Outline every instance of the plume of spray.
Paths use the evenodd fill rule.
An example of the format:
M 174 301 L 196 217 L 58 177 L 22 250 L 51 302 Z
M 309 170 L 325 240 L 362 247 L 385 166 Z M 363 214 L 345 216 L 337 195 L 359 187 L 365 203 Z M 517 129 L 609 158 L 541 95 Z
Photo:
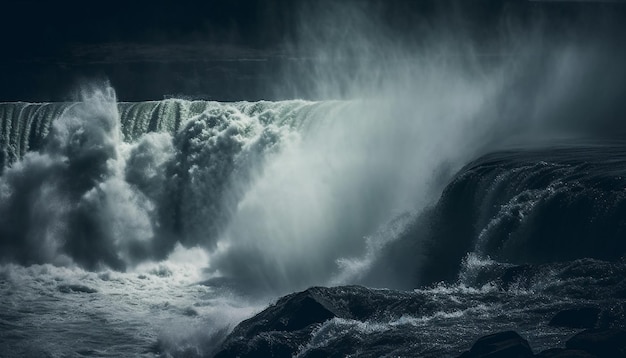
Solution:
M 283 293 L 316 284 L 326 284 L 341 271 L 336 263 L 343 258 L 367 255 L 366 237 L 399 214 L 418 210 L 434 200 L 453 172 L 483 146 L 498 123 L 494 103 L 507 84 L 504 65 L 489 69 L 481 68 L 474 58 L 448 57 L 453 44 L 442 43 L 426 48 L 430 53 L 417 53 L 414 48 L 406 49 L 389 37 L 373 10 L 361 5 L 354 8 L 342 4 L 310 17 L 323 23 L 303 21 L 303 37 L 297 43 L 313 44 L 313 48 L 307 50 L 316 55 L 309 76 L 299 78 L 314 79 L 312 85 L 318 98 L 343 98 L 340 104 L 306 132 L 300 133 L 288 146 L 272 159 L 247 190 L 222 237 L 223 246 L 210 259 L 211 267 L 223 275 L 239 281 L 242 287 L 253 292 Z M 308 29 L 320 29 L 312 36 Z
M 38 263 L 77 264 L 89 270 L 108 267 L 120 270 L 131 268 L 142 262 L 166 259 L 179 243 L 187 248 L 200 247 L 209 250 L 215 249 L 220 228 L 224 226 L 246 187 L 248 178 L 263 167 L 266 157 L 270 157 L 289 137 L 294 125 L 288 118 L 296 116 L 298 111 L 308 112 L 309 102 L 291 101 L 286 103 L 224 104 L 213 102 L 196 103 L 200 108 L 184 116 L 179 129 L 172 132 L 138 132 L 123 140 L 117 103 L 113 89 L 106 84 L 83 90 L 79 101 L 68 105 L 63 113 L 51 120 L 51 128 L 39 151 L 26 154 L 0 177 L 1 196 L 0 201 L 0 246 L 6 249 L 0 253 L 1 259 L 25 264 Z M 126 116 L 125 123 L 130 127 L 145 123 L 145 112 L 140 111 L 134 116 Z M 235 184 L 231 180 L 234 175 L 239 179 Z M 180 101 L 189 107 L 194 103 Z M 146 103 L 144 107 L 153 108 L 151 103 Z
M 342 98 L 341 104 L 307 131 L 301 133 L 270 161 L 248 187 L 221 237 L 219 248 L 210 257 L 210 269 L 239 283 L 242 289 L 254 293 L 280 294 L 318 284 L 341 283 L 362 283 L 380 287 L 411 288 L 437 279 L 436 273 L 425 279 L 426 263 L 460 264 L 460 258 L 446 259 L 444 250 L 435 249 L 448 242 L 429 231 L 428 215 L 421 215 L 437 198 L 454 173 L 470 160 L 487 151 L 495 149 L 517 136 L 525 140 L 598 128 L 597 116 L 606 112 L 604 104 L 615 104 L 624 82 L 611 81 L 610 96 L 600 104 L 585 99 L 586 89 L 602 86 L 602 78 L 624 77 L 624 72 L 602 72 L 596 66 L 607 60 L 603 51 L 589 57 L 586 50 L 603 47 L 545 37 L 544 23 L 517 23 L 503 12 L 497 36 L 482 42 L 464 34 L 463 17 L 452 11 L 430 23 L 421 24 L 420 34 L 399 39 L 386 28 L 377 8 L 366 2 L 338 3 L 324 2 L 324 6 L 303 9 L 302 30 L 294 45 L 295 51 L 304 54 L 304 66 L 295 70 L 299 82 L 292 90 L 319 98 Z M 399 240 L 407 250 L 384 250 Z M 562 83 L 577 82 L 575 92 Z M 615 124 L 612 117 L 603 123 Z
M 145 261 L 165 259 L 179 243 L 187 248 L 199 246 L 210 252 L 208 263 L 210 274 L 224 278 L 252 296 L 276 295 L 318 284 L 361 283 L 375 286 L 410 288 L 438 277 L 424 278 L 423 272 L 439 262 L 459 262 L 458 255 L 441 248 L 451 243 L 430 232 L 427 212 L 455 172 L 473 158 L 505 143 L 512 137 L 534 138 L 557 133 L 621 128 L 624 111 L 623 96 L 626 70 L 616 65 L 625 54 L 601 43 L 588 44 L 576 36 L 562 40 L 544 37 L 544 24 L 517 23 L 503 14 L 497 34 L 478 41 L 459 13 L 449 8 L 412 20 L 420 31 L 399 33 L 389 26 L 382 2 L 313 2 L 303 5 L 299 31 L 290 51 L 298 55 L 277 87 L 292 94 L 303 93 L 324 102 L 286 101 L 282 103 L 230 104 L 202 103 L 202 110 L 183 120 L 173 133 L 138 133 L 124 142 L 115 94 L 108 85 L 83 91 L 81 101 L 67 108 L 54 123 L 40 151 L 28 153 L 0 176 L 0 246 L 2 259 L 26 263 L 77 264 L 90 269 L 106 266 L 121 270 Z
M 0 243 L 3 249 L 3 258 L 29 264 L 36 263 L 77 264 L 90 269 L 107 266 L 117 269 L 124 269 L 128 263 L 146 256 L 150 253 L 149 241 L 153 237 L 151 215 L 153 204 L 146 196 L 132 187 L 125 179 L 125 153 L 127 146 L 122 142 L 115 92 L 107 85 L 84 89 L 81 94 L 81 101 L 70 107 L 53 123 L 45 144 L 40 151 L 27 153 L 22 160 L 7 170 L 0 179 Z M 141 150 L 141 143 L 135 151 Z

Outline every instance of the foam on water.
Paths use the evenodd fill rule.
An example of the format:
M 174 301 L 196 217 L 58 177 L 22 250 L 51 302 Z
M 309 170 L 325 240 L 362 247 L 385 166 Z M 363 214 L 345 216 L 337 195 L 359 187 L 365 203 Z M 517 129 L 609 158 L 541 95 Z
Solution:
M 0 288 L 3 301 L 0 314 L 3 327 L 1 356 L 10 357 L 44 355 L 90 354 L 100 356 L 143 356 L 191 354 L 195 356 L 209 355 L 211 350 L 236 323 L 258 311 L 262 307 L 248 301 L 243 301 L 223 290 L 217 292 L 212 288 L 198 283 L 202 268 L 206 263 L 206 254 L 197 249 L 189 251 L 178 246 L 168 260 L 138 267 L 131 272 L 124 273 L 113 271 L 89 272 L 76 267 L 58 267 L 48 264 L 25 267 L 11 264 L 0 266 Z

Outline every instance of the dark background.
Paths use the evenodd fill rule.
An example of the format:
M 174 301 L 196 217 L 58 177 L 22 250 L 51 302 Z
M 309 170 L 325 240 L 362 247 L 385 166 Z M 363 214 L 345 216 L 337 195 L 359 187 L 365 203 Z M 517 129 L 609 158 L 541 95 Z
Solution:
M 167 1 L 62 1 L 6 0 L 1 4 L 0 39 L 2 46 L 0 61 L 0 101 L 56 101 L 71 100 L 73 91 L 82 83 L 108 80 L 116 90 L 120 100 L 133 101 L 179 97 L 227 100 L 281 99 L 303 94 L 280 90 L 282 83 L 299 80 L 285 75 L 287 68 L 305 71 L 314 57 L 316 48 L 306 44 L 318 26 L 327 27 L 335 25 L 313 20 L 333 12 L 340 1 L 247 0 Z M 505 22 L 514 21 L 520 29 L 540 21 L 549 37 L 588 36 L 591 42 L 601 38 L 611 38 L 618 47 L 624 36 L 626 7 L 624 2 L 500 1 L 413 1 L 353 0 L 352 5 L 365 9 L 388 36 L 409 47 L 436 27 L 454 29 L 486 46 L 497 37 Z M 333 41 L 332 32 L 320 27 L 319 42 Z

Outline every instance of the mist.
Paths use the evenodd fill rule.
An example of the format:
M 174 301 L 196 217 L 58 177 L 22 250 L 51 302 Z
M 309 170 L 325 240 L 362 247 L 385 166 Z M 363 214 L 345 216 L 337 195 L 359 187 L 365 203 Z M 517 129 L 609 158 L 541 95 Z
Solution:
M 545 23 L 540 15 L 534 20 L 520 21 L 504 11 L 491 37 L 474 39 L 461 14 L 453 12 L 417 27 L 422 30 L 402 37 L 385 27 L 378 8 L 362 2 L 304 9 L 297 51 L 312 55 L 307 71 L 298 72 L 297 90 L 316 98 L 342 98 L 340 106 L 273 158 L 247 189 L 222 237 L 223 246 L 210 257 L 210 268 L 251 291 L 285 293 L 315 285 L 363 283 L 370 286 L 406 289 L 450 278 L 450 272 L 458 272 L 461 257 L 447 253 L 449 243 L 432 232 L 432 207 L 454 174 L 469 161 L 485 153 L 512 145 L 527 146 L 556 139 L 611 135 L 622 128 L 625 71 L 619 64 L 625 56 L 611 37 L 595 42 L 579 31 L 585 24 L 574 21 L 558 33 L 548 33 L 554 25 Z M 439 272 L 432 267 L 443 260 L 453 261 L 448 272 Z M 410 244 L 399 249 L 382 249 L 399 238 Z M 457 246 L 460 251 L 473 249 L 471 241 Z
M 403 32 L 388 25 L 384 6 L 376 2 L 325 3 L 326 6 L 304 4 L 299 14 L 298 29 L 284 46 L 295 56 L 272 83 L 275 92 L 286 98 L 306 97 L 310 100 L 223 103 L 202 101 L 170 100 L 140 104 L 118 103 L 113 88 L 105 84 L 84 90 L 81 99 L 53 119 L 37 150 L 22 154 L 5 145 L 3 157 L 16 159 L 0 178 L 0 243 L 2 260 L 30 264 L 78 265 L 90 270 L 129 270 L 142 263 L 163 260 L 179 245 L 201 249 L 208 253 L 205 272 L 210 284 L 224 283 L 254 297 L 271 297 L 315 285 L 366 283 L 372 286 L 411 288 L 438 277 L 424 279 L 418 274 L 398 283 L 396 277 L 403 270 L 418 272 L 425 262 L 438 261 L 443 252 L 426 232 L 429 224 L 423 217 L 458 170 L 477 156 L 511 144 L 525 145 L 554 138 L 610 135 L 623 130 L 624 106 L 624 50 L 616 44 L 617 33 L 598 42 L 593 35 L 610 32 L 610 13 L 594 15 L 608 27 L 591 28 L 573 16 L 567 24 L 552 24 L 540 16 L 519 19 L 505 9 L 487 20 L 493 33 L 477 32 L 474 22 L 465 20 L 462 10 L 444 12 L 434 5 L 426 17 L 410 18 L 419 30 Z M 401 251 L 383 249 L 399 238 L 411 241 L 410 250 Z M 395 261 L 406 263 L 400 270 L 374 270 Z M 18 140 L 33 140 L 26 125 Z

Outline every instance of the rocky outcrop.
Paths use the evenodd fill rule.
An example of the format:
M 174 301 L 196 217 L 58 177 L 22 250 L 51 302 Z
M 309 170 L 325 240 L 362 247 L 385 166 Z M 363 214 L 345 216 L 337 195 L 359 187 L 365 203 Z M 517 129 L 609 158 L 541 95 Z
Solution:
M 469 351 L 462 354 L 459 358 L 522 358 L 533 357 L 533 353 L 527 341 L 514 331 L 506 331 L 493 334 L 479 338 Z
M 403 311 L 414 311 L 419 309 L 420 301 L 409 293 L 387 291 L 383 294 L 377 293 L 377 291 L 358 286 L 345 286 L 332 288 L 314 287 L 301 292 L 288 295 L 255 316 L 239 324 L 228 337 L 215 357 L 290 357 L 297 353 L 309 340 L 313 331 L 329 320 L 336 318 L 355 320 L 375 319 L 380 315 L 388 315 L 389 311 L 401 306 Z M 309 352 L 307 356 L 328 355 L 324 348 Z M 348 344 L 344 341 L 345 356 L 359 344 Z M 337 347 L 333 347 L 333 355 L 342 350 Z
M 287 296 L 254 317 L 238 325 L 223 346 L 222 351 L 217 354 L 215 358 L 224 357 L 290 357 L 297 352 L 298 347 L 317 325 L 338 316 L 335 309 L 312 289 L 306 291 Z
M 530 266 L 515 271 L 508 268 L 515 290 L 511 292 L 501 289 L 508 280 L 495 278 L 497 289 L 478 290 L 440 286 L 425 290 L 405 291 L 374 289 L 359 286 L 315 287 L 285 296 L 255 316 L 238 324 L 217 349 L 216 357 L 341 357 L 418 356 L 431 358 L 457 356 L 464 350 L 463 358 L 533 357 L 552 358 L 576 357 L 581 358 L 626 357 L 625 305 L 611 295 L 611 285 L 621 282 L 621 277 L 613 278 L 607 274 L 607 279 L 578 280 L 591 274 L 586 268 L 599 266 L 593 262 L 581 262 L 583 273 L 579 275 L 570 274 L 576 282 L 583 281 L 586 286 L 562 288 L 562 284 L 546 292 L 559 296 L 557 305 L 544 305 L 554 302 L 548 294 L 532 295 L 515 291 L 526 286 L 532 287 L 536 273 L 529 272 Z M 510 330 L 479 337 L 498 326 L 508 330 L 514 324 L 529 335 L 524 337 Z M 492 304 L 503 309 L 495 311 L 499 315 L 485 316 L 480 313 L 482 304 Z M 567 342 L 563 344 L 546 345 L 546 340 L 534 342 L 547 332 L 552 335 L 551 342 Z M 580 299 L 599 292 L 602 300 Z M 589 287 L 588 282 L 600 282 L 601 288 Z M 532 352 L 532 344 L 540 346 L 543 351 Z M 569 292 L 575 299 L 562 300 L 561 295 L 568 297 Z M 594 328 L 576 332 L 577 328 Z M 534 326 L 538 334 L 530 333 Z M 474 326 L 476 319 L 483 320 Z M 554 314 L 554 307 L 561 309 Z

